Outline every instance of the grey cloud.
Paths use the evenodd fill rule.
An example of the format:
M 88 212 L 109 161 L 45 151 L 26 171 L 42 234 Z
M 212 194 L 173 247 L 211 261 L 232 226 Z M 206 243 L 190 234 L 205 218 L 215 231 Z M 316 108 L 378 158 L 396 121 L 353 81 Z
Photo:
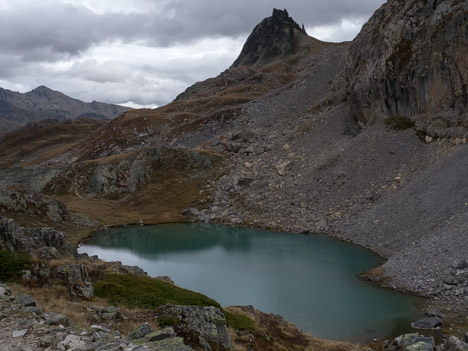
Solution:
M 242 43 L 255 25 L 270 14 L 273 8 L 287 8 L 291 16 L 300 24 L 304 23 L 306 27 L 338 24 L 344 19 L 367 18 L 382 4 L 384 0 L 244 0 L 228 1 L 206 0 L 94 0 L 100 4 L 113 6 L 114 2 L 122 7 L 129 3 L 139 11 L 113 12 L 95 11 L 83 6 L 80 0 L 65 3 L 60 0 L 2 0 L 9 4 L 10 10 L 0 9 L 0 80 L 14 86 L 34 87 L 43 84 L 77 98 L 87 101 L 95 100 L 113 103 L 133 102 L 142 105 L 167 103 L 194 82 L 217 74 L 229 66 L 235 58 Z M 186 48 L 191 43 L 191 49 L 177 50 L 176 54 L 165 55 L 166 51 L 142 50 L 145 59 L 126 57 L 128 53 L 123 49 L 114 52 L 114 57 L 103 62 L 91 56 L 92 49 L 99 46 L 105 48 L 119 46 L 119 42 L 140 46 Z M 202 46 L 192 45 L 208 38 L 231 38 L 230 44 L 226 44 L 226 40 L 210 41 Z M 108 57 L 110 53 L 101 51 L 101 56 Z M 195 55 L 201 52 L 206 52 L 205 56 Z M 94 1 L 89 1 L 91 7 Z
M 123 83 L 132 75 L 132 71 L 117 61 L 107 61 L 103 63 L 99 63 L 94 59 L 90 59 L 83 62 L 75 63 L 66 73 L 72 77 L 80 77 L 86 80 L 101 83 L 112 82 L 116 83 L 117 82 Z
M 21 2 L 17 5 L 12 1 L 11 9 L 0 11 L 0 50 L 22 53 L 24 60 L 32 61 L 35 56 L 38 60 L 53 61 L 61 55 L 77 55 L 100 42 L 117 40 L 128 41 L 143 40 L 154 46 L 166 46 L 191 41 L 203 37 L 219 37 L 224 36 L 233 37 L 248 34 L 259 21 L 270 14 L 273 7 L 287 7 L 293 18 L 309 27 L 319 25 L 339 23 L 342 18 L 367 17 L 381 4 L 383 0 L 363 0 L 359 1 L 339 0 L 299 0 L 286 2 L 279 0 L 241 0 L 221 2 L 217 0 L 199 0 L 161 1 L 155 0 L 148 2 L 152 5 L 146 13 L 109 13 L 98 14 L 85 7 L 60 2 L 42 1 Z

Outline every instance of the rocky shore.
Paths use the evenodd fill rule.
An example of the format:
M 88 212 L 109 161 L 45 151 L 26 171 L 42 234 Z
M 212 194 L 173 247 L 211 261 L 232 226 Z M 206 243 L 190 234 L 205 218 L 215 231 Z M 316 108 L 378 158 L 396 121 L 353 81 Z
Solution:
M 66 243 L 63 233 L 51 228 L 25 228 L 17 226 L 13 220 L 2 218 L 0 222 L 0 253 L 7 262 L 0 262 L 2 267 L 11 267 L 18 253 L 32 257 L 22 269 L 20 265 L 14 266 L 17 271 L 17 282 L 10 286 L 0 283 L 0 336 L 2 350 L 46 351 L 133 351 L 156 350 L 162 351 L 211 350 L 282 350 L 287 349 L 349 351 L 363 350 L 363 346 L 320 340 L 304 333 L 278 316 L 261 312 L 251 307 L 231 307 L 223 309 L 213 306 L 167 304 L 155 309 L 131 309 L 112 306 L 102 299 L 95 296 L 95 284 L 107 274 L 148 278 L 145 272 L 138 267 L 124 265 L 120 262 L 105 262 L 85 254 L 78 254 L 74 246 Z M 226 313 L 234 318 L 244 315 L 251 326 L 228 327 Z M 170 286 L 174 284 L 168 276 L 154 278 Z M 9 268 L 0 274 L 12 273 Z M 13 256 L 4 256 L 4 252 L 10 252 Z M 160 298 L 156 293 L 154 299 Z
M 0 284 L 0 340 L 2 340 L 2 350 L 7 351 L 17 350 L 30 351 L 63 351 L 68 350 L 79 351 L 143 351 L 147 350 L 170 351 L 188 351 L 193 349 L 184 343 L 184 339 L 175 332 L 173 327 L 166 327 L 156 331 L 149 323 L 144 323 L 127 335 L 123 335 L 119 331 L 110 329 L 117 320 L 125 318 L 116 307 L 89 306 L 85 309 L 93 311 L 96 321 L 88 329 L 78 326 L 74 326 L 67 316 L 58 313 L 44 312 L 30 296 L 21 294 L 11 295 L 11 289 L 6 285 Z M 192 335 L 192 344 L 197 345 L 196 349 L 213 350 L 226 350 L 231 348 L 230 339 L 224 316 L 219 309 L 205 307 L 177 306 L 167 306 L 174 317 L 181 316 L 182 323 L 186 317 L 190 321 L 178 332 Z

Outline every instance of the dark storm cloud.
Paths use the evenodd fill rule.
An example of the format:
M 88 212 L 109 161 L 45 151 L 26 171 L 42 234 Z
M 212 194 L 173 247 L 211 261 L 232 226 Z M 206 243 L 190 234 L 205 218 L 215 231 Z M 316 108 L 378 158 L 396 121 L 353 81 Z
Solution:
M 356 18 L 369 17 L 376 8 L 381 4 L 383 0 L 363 0 L 359 1 L 341 0 L 290 1 L 270 0 L 242 0 L 230 1 L 208 0 L 189 0 L 155 1 L 140 2 L 148 6 L 148 11 L 140 13 L 132 13 L 114 12 L 96 13 L 86 7 L 57 1 L 36 1 L 16 3 L 12 1 L 9 9 L 0 9 L 0 51 L 20 55 L 24 61 L 51 61 L 62 59 L 64 55 L 77 55 L 94 45 L 106 41 L 143 41 L 152 46 L 165 46 L 192 41 L 204 37 L 234 37 L 247 34 L 262 19 L 270 14 L 273 7 L 281 8 L 287 7 L 291 16 L 308 27 L 338 23 L 344 18 Z

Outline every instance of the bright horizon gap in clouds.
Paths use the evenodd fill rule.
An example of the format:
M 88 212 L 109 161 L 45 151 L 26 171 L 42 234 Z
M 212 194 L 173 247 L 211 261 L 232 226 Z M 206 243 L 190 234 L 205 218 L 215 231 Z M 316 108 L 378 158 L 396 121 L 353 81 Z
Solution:
M 0 9 L 0 87 L 24 93 L 42 85 L 87 102 L 96 101 L 119 104 L 131 107 L 143 107 L 154 108 L 168 103 L 194 83 L 217 75 L 229 67 L 238 56 L 246 39 L 256 24 L 271 14 L 273 8 L 287 8 L 291 17 L 300 24 L 304 23 L 308 33 L 320 40 L 338 42 L 352 40 L 366 21 L 385 0 L 358 0 L 351 5 L 348 0 L 292 0 L 287 3 L 277 0 L 259 0 L 252 4 L 246 0 L 222 4 L 215 0 L 181 0 L 176 2 L 168 0 L 96 0 L 45 0 L 38 2 L 31 0 L 3 0 Z M 36 16 L 39 10 L 44 16 Z

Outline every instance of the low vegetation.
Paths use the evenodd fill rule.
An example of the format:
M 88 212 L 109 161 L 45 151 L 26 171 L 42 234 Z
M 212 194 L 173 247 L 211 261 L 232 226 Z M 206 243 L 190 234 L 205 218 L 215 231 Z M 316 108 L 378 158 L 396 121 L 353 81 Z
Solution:
M 232 328 L 237 330 L 246 331 L 251 331 L 255 329 L 255 324 L 253 320 L 247 316 L 242 314 L 237 314 L 229 312 L 225 310 L 223 310 L 223 312 L 226 318 L 227 325 Z
M 8 251 L 0 249 L 0 281 L 16 281 L 20 279 L 22 274 L 21 271 L 27 269 L 34 262 L 30 256 L 18 253 Z
M 110 304 L 115 305 L 124 306 L 131 308 L 156 309 L 167 304 L 190 305 L 209 306 L 221 307 L 216 301 L 202 294 L 190 291 L 160 280 L 148 277 L 131 275 L 110 274 L 103 277 L 103 279 L 95 284 L 95 296 L 106 299 Z
M 186 305 L 209 306 L 214 306 L 222 309 L 219 303 L 212 299 L 202 294 L 178 287 L 169 283 L 153 278 L 141 276 L 129 275 L 110 274 L 104 276 L 103 279 L 94 284 L 96 297 L 102 298 L 112 305 L 121 306 L 136 309 L 154 309 L 167 304 Z M 228 326 L 238 330 L 251 330 L 255 328 L 254 322 L 248 317 L 244 315 L 236 314 L 223 310 Z M 176 321 L 167 316 L 162 316 L 157 320 L 161 326 L 170 325 L 175 325 Z

